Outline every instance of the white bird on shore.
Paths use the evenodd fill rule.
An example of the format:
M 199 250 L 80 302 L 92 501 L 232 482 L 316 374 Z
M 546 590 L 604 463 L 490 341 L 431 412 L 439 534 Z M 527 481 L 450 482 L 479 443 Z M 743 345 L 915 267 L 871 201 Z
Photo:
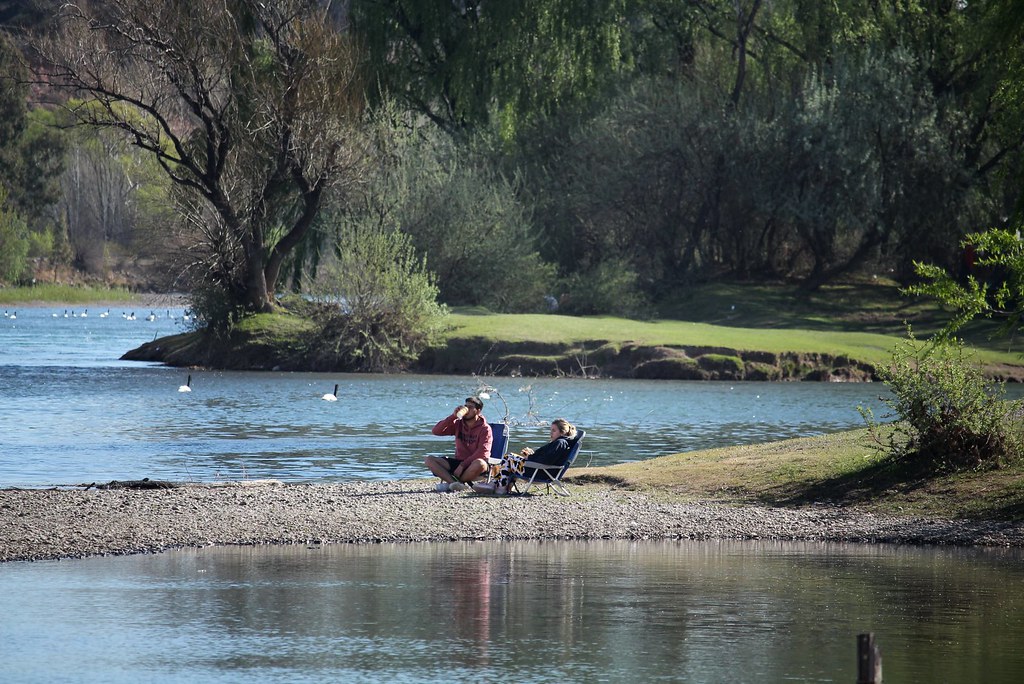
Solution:
M 334 392 L 330 394 L 325 394 L 322 396 L 322 400 L 327 401 L 337 401 L 337 396 L 339 385 L 335 384 L 334 388 Z
M 178 391 L 182 393 L 187 392 L 192 392 L 191 385 L 191 374 L 189 374 L 187 380 L 186 384 L 179 386 Z

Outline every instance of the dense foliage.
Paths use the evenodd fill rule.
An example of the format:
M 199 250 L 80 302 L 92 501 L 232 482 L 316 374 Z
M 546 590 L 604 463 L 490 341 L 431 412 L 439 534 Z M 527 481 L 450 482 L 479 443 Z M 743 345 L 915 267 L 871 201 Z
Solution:
M 938 336 L 947 339 L 972 320 L 981 316 L 1002 321 L 1001 332 L 1012 339 L 1019 330 L 1024 318 L 1024 240 L 1019 229 L 1015 231 L 993 229 L 988 231 L 966 235 L 962 243 L 963 253 L 960 269 L 951 272 L 933 264 L 916 263 L 917 272 L 924 282 L 907 288 L 909 294 L 935 297 L 954 312 L 950 320 Z
M 649 315 L 692 283 L 722 278 L 797 282 L 810 289 L 853 274 L 914 280 L 914 261 L 956 270 L 962 238 L 981 226 L 1016 226 L 1024 174 L 1024 11 L 1017 2 L 750 0 L 529 0 L 525 2 L 382 0 L 195 3 L 184 13 L 173 0 L 115 0 L 64 5 L 0 2 L 0 18 L 17 38 L 5 42 L 0 128 L 0 171 L 12 208 L 26 220 L 32 254 L 104 274 L 116 255 L 141 255 L 169 269 L 165 282 L 204 291 L 212 313 L 273 308 L 275 290 L 306 288 L 337 240 L 321 215 L 326 206 L 385 231 L 402 230 L 432 273 L 442 302 L 511 311 L 542 310 L 557 302 L 564 312 Z M 69 122 L 57 104 L 91 128 L 57 136 L 55 127 Z M 55 84 L 74 87 L 74 101 L 54 93 Z M 36 83 L 26 86 L 22 61 L 35 68 Z

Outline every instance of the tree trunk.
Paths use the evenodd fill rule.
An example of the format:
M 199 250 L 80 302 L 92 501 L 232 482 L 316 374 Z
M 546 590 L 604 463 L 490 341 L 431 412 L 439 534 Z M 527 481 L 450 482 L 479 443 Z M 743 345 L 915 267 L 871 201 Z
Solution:
M 273 291 L 268 287 L 268 283 L 264 273 L 264 259 L 258 254 L 247 254 L 246 263 L 247 272 L 246 291 L 246 308 L 257 313 L 269 313 L 274 310 Z

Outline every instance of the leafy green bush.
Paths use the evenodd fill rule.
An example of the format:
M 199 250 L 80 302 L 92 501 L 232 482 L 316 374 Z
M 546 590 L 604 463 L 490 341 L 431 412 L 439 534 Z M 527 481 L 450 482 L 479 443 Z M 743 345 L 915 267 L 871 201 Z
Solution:
M 344 228 L 337 253 L 321 266 L 312 290 L 321 306 L 315 315 L 321 331 L 310 354 L 316 365 L 345 368 L 354 371 L 377 371 L 401 369 L 417 358 L 424 348 L 436 341 L 443 329 L 447 312 L 445 307 L 437 302 L 437 287 L 423 260 L 417 258 L 409 236 L 397 231 L 382 231 L 373 226 L 351 225 Z
M 564 280 L 565 293 L 559 312 L 580 315 L 609 314 L 633 318 L 643 318 L 649 316 L 651 308 L 647 299 L 641 290 L 637 274 L 624 259 L 611 258 L 590 268 L 574 273 Z
M 939 340 L 929 345 L 921 344 L 909 330 L 908 335 L 894 350 L 891 365 L 878 372 L 893 394 L 891 398 L 883 398 L 896 420 L 893 431 L 881 430 L 869 409 L 860 408 L 877 443 L 894 458 L 914 460 L 935 471 L 972 469 L 984 466 L 996 466 L 1018 459 L 1024 452 L 1024 442 L 1020 429 L 1022 402 L 1005 401 L 1003 384 L 987 380 L 966 355 L 962 342 L 958 340 Z
M 28 236 L 29 244 L 28 257 L 49 258 L 54 252 L 55 241 L 54 230 L 50 227 L 46 227 L 43 231 L 38 231 L 30 232 Z
M 193 315 L 190 324 L 192 330 L 204 329 L 218 337 L 226 336 L 234 326 L 245 314 L 245 308 L 237 302 L 237 296 L 232 294 L 229 289 L 222 284 L 211 279 L 194 284 L 189 294 L 190 309 Z

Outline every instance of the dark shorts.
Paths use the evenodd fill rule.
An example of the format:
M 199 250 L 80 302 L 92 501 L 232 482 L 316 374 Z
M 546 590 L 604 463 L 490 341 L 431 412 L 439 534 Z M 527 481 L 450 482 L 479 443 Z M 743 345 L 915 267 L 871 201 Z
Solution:
M 449 473 L 454 474 L 455 470 L 463 463 L 469 463 L 473 461 L 460 461 L 452 457 L 443 457 L 446 462 L 447 460 Z

